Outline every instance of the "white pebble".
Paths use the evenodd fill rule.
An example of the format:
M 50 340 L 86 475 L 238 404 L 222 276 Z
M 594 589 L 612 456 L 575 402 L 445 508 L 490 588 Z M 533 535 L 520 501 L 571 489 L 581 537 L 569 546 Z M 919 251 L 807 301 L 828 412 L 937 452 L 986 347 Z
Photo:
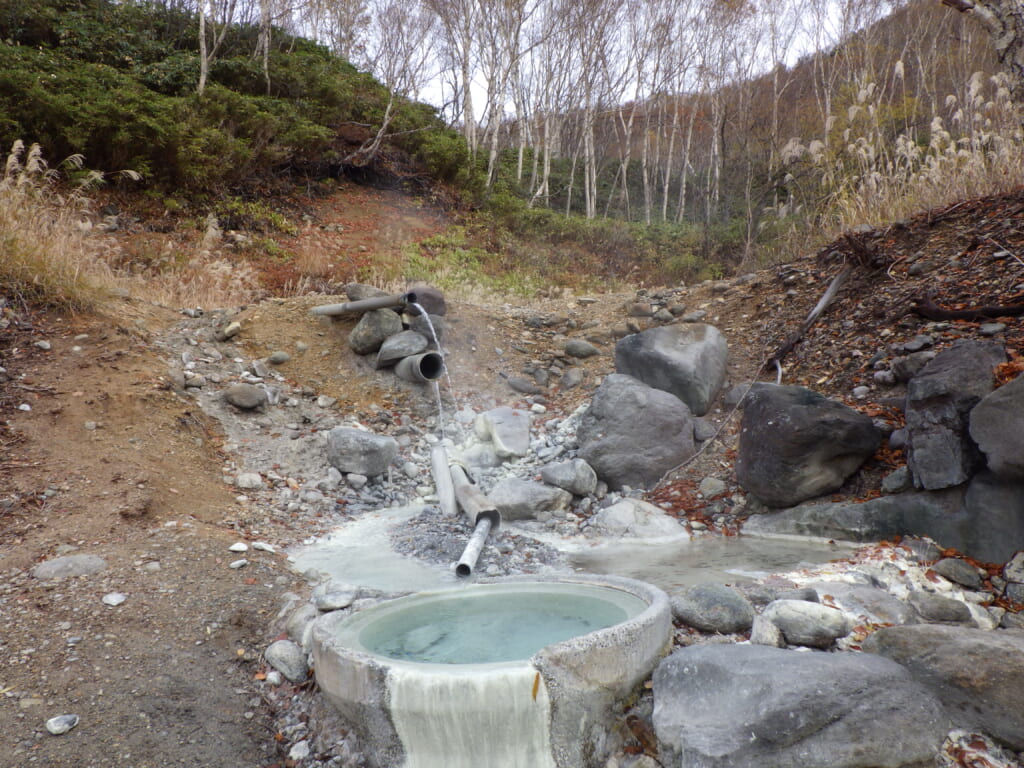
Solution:
M 105 605 L 112 606 L 117 606 L 125 602 L 127 598 L 125 594 L 117 592 L 112 592 L 103 596 L 102 601 Z
M 252 545 L 253 550 L 257 550 L 264 551 L 273 553 L 275 550 L 273 546 L 267 543 L 263 542 L 254 542 Z
M 239 569 L 248 565 L 248 560 L 243 558 L 232 562 L 228 565 L 232 569 Z
M 45 722 L 45 726 L 48 732 L 54 735 L 61 735 L 68 732 L 79 723 L 79 715 L 69 714 L 71 715 L 62 715 L 51 718 Z
M 229 551 L 239 553 L 248 551 L 249 548 L 247 544 L 243 542 L 238 542 L 233 544 L 229 547 Z

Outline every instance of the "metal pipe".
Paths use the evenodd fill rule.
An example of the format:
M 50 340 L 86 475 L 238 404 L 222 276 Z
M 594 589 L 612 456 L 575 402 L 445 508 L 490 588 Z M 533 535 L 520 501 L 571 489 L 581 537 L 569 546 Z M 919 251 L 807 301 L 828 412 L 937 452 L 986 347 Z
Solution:
M 439 501 L 439 505 L 444 515 L 448 517 L 455 517 L 457 513 L 456 498 L 446 450 L 442 444 L 432 446 L 431 455 L 432 472 Z
M 463 468 L 459 465 L 451 465 L 450 472 L 456 498 L 466 517 L 474 527 L 474 531 L 456 567 L 456 575 L 465 578 L 471 574 L 487 537 L 491 530 L 499 530 L 501 523 L 500 513 L 477 487 L 471 483 Z
M 437 380 L 442 375 L 444 368 L 443 359 L 439 353 L 432 351 L 406 357 L 399 360 L 395 368 L 395 374 L 406 381 L 415 382 L 425 382 Z
M 455 570 L 457 576 L 463 578 L 470 576 L 491 529 L 491 520 L 483 517 L 475 527 Z
M 410 304 L 416 303 L 417 297 L 413 291 L 401 294 L 373 297 L 356 301 L 315 307 L 310 310 L 313 315 L 336 316 L 354 312 L 362 312 L 384 308 L 403 309 Z

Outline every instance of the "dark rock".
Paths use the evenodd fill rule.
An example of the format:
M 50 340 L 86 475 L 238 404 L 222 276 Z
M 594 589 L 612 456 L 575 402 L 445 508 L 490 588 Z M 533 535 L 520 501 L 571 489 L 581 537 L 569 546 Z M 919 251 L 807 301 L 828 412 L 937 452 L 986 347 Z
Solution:
M 387 292 L 373 286 L 357 283 L 350 283 L 344 286 L 344 291 L 348 299 L 353 302 L 360 301 L 370 298 L 376 298 L 390 295 Z
M 420 314 L 413 317 L 409 324 L 409 329 L 423 336 L 431 346 L 438 343 L 444 338 L 447 331 L 447 322 L 442 316 L 436 315 L 424 315 Z
M 572 460 L 542 467 L 541 476 L 544 482 L 565 490 L 577 496 L 584 496 L 594 492 L 597 485 L 597 475 L 587 462 L 582 459 L 577 458 Z
M 869 417 L 803 387 L 756 384 L 747 396 L 743 414 L 736 468 L 737 481 L 744 489 L 769 506 L 785 507 L 837 489 L 880 446 L 881 436 Z
M 892 372 L 897 382 L 907 382 L 921 371 L 935 356 L 935 352 L 917 352 L 904 357 L 895 358 L 892 363 Z
M 882 492 L 886 494 L 894 494 L 906 492 L 912 489 L 913 485 L 909 470 L 906 466 L 898 468 L 884 477 L 882 481 L 881 488 Z
M 864 502 L 810 503 L 775 513 L 755 515 L 746 522 L 744 531 L 754 534 L 795 534 L 856 541 L 878 541 L 899 536 L 928 536 L 940 543 L 984 562 L 1003 562 L 1024 546 L 1024 488 L 1019 484 L 999 482 L 989 473 L 980 473 L 968 486 L 932 492 L 915 492 L 881 497 Z
M 704 442 L 714 437 L 718 431 L 718 426 L 712 422 L 702 418 L 696 418 L 694 421 L 694 439 L 699 442 Z
M 606 378 L 595 393 L 590 406 L 581 419 L 577 434 L 579 445 L 578 455 L 589 463 L 602 481 L 615 491 L 625 485 L 647 488 L 657 482 L 666 472 L 694 454 L 692 415 L 686 405 L 676 397 L 660 390 L 652 388 L 629 376 L 613 374 Z
M 424 336 L 412 330 L 400 332 L 387 338 L 381 345 L 377 354 L 375 366 L 377 369 L 393 365 L 403 358 L 418 354 L 426 350 L 428 346 L 428 341 Z
M 673 768 L 870 768 L 932 765 L 948 730 L 948 720 L 938 702 L 897 664 L 865 654 L 805 653 L 755 645 L 701 645 L 675 651 L 656 668 L 653 678 L 654 702 L 653 721 L 660 748 L 659 761 Z
M 327 432 L 327 460 L 342 473 L 353 473 L 370 477 L 382 474 L 398 454 L 398 444 L 392 437 L 379 435 L 354 428 L 338 427 Z
M 443 293 L 436 287 L 425 285 L 418 285 L 410 288 L 409 293 L 415 294 L 415 303 L 430 315 L 445 316 L 447 309 Z M 420 309 L 412 305 L 406 306 L 406 312 L 411 315 L 420 314 Z
M 685 403 L 696 416 L 704 415 L 717 395 L 725 379 L 728 350 L 725 338 L 715 326 L 701 324 L 685 324 L 659 327 L 628 336 L 617 342 L 615 350 L 616 372 L 632 376 L 650 386 L 673 394 Z
M 972 408 L 993 389 L 993 368 L 1006 359 L 1003 346 L 994 342 L 962 341 L 941 352 L 908 382 L 906 416 L 909 439 L 908 464 L 917 487 L 932 490 L 947 488 L 964 483 L 980 464 L 981 454 L 968 435 L 968 415 Z
M 564 351 L 567 356 L 582 359 L 602 354 L 596 346 L 589 342 L 582 339 L 570 339 L 565 342 Z
M 752 605 L 745 597 L 729 586 L 716 583 L 704 583 L 683 589 L 670 595 L 673 617 L 691 626 L 706 632 L 728 634 L 747 631 L 751 628 L 755 613 Z
M 533 395 L 539 394 L 543 391 L 533 380 L 519 376 L 511 376 L 506 378 L 506 382 L 511 389 L 522 394 Z
M 377 352 L 385 340 L 403 330 L 401 317 L 398 313 L 390 309 L 379 309 L 365 312 L 351 332 L 348 339 L 350 348 L 358 354 L 365 355 Z
M 998 476 L 1013 479 L 1024 479 L 1024 406 L 1024 375 L 1017 378 L 987 395 L 971 410 L 969 418 L 969 434 L 985 455 L 989 469 Z
M 946 544 L 982 562 L 1004 562 L 1020 550 L 1024 550 L 1024 480 L 1004 480 L 987 471 L 981 471 L 970 481 L 964 502 L 964 520 L 960 530 L 963 541 Z
M 267 393 L 263 388 L 256 385 L 245 383 L 236 383 L 225 389 L 223 393 L 224 400 L 232 405 L 243 410 L 253 410 L 267 404 Z
M 973 590 L 979 590 L 983 585 L 983 580 L 977 568 L 964 560 L 957 558 L 944 558 L 932 565 L 935 572 L 952 582 Z
M 1024 750 L 1024 708 L 1021 704 L 1021 693 L 1024 689 L 1024 630 L 984 630 L 961 627 L 925 624 L 882 628 L 865 641 L 862 650 L 892 659 L 906 668 L 915 679 L 924 685 L 944 704 L 956 727 L 980 730 L 1014 750 Z
M 968 607 L 963 602 L 932 593 L 926 592 L 912 592 L 908 601 L 926 623 L 936 623 L 965 624 L 976 625 Z
M 581 384 L 584 378 L 584 372 L 581 368 L 573 367 L 566 370 L 561 379 L 561 389 L 572 389 Z

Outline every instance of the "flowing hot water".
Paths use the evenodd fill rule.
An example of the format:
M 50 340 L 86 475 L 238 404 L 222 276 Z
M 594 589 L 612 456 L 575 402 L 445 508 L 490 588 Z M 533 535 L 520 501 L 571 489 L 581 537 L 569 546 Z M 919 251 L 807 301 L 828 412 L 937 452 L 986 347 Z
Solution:
M 442 361 L 442 367 L 452 401 L 454 410 L 458 412 L 458 405 L 455 398 L 455 394 L 447 362 L 434 326 L 428 313 L 422 305 L 416 302 L 411 302 L 411 306 L 415 308 L 423 318 L 429 330 L 434 344 Z M 433 380 L 433 385 L 438 407 L 438 426 L 439 436 L 443 438 L 445 433 L 442 400 L 438 380 Z

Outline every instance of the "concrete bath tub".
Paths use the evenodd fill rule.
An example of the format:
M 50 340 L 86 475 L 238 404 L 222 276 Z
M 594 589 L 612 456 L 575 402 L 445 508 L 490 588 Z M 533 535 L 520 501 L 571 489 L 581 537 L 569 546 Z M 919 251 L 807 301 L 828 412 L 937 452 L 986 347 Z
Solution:
M 597 768 L 615 745 L 607 740 L 624 703 L 671 645 L 671 612 L 666 594 L 649 584 L 615 577 L 572 576 L 555 579 L 515 579 L 411 595 L 353 614 L 339 612 L 323 615 L 313 625 L 312 644 L 317 680 L 322 692 L 355 731 L 371 762 L 384 768 Z

